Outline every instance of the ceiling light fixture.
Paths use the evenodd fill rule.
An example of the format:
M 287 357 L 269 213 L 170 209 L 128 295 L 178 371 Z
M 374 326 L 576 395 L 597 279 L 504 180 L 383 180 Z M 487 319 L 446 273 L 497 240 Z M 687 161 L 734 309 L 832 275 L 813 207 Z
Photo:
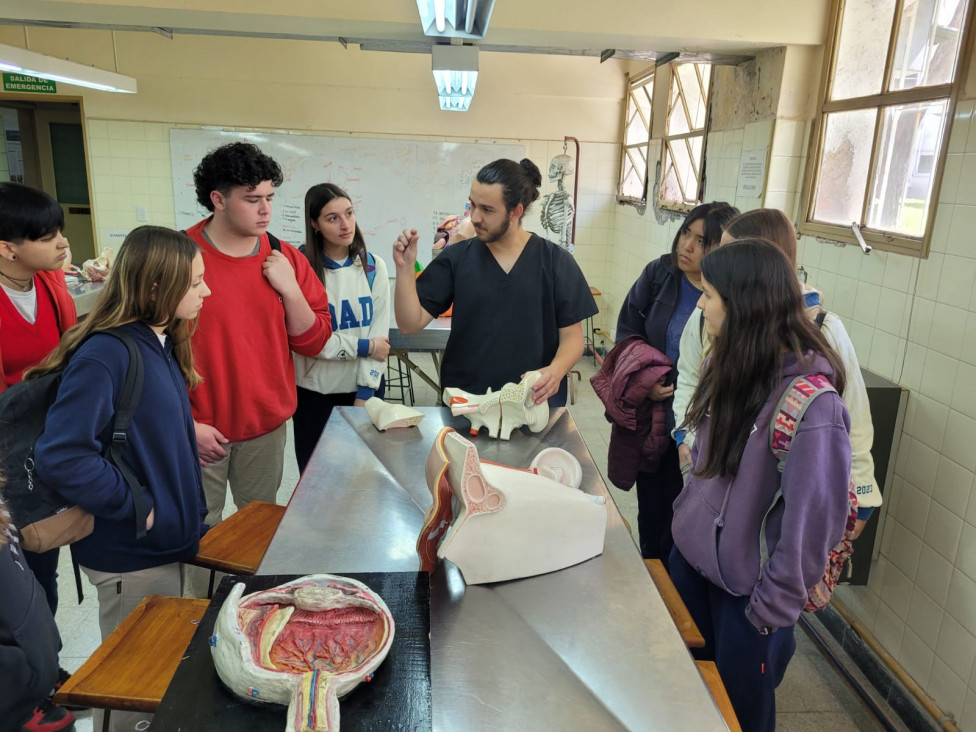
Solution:
M 134 78 L 103 69 L 73 62 L 17 47 L 0 44 L 0 70 L 42 78 L 48 80 L 110 92 L 137 93 L 137 82 Z
M 432 70 L 437 88 L 441 110 L 449 111 L 467 111 L 473 98 L 478 76 L 478 49 L 473 46 L 438 45 L 432 47 Z
M 482 39 L 486 34 L 495 0 L 417 0 L 417 5 L 425 35 L 434 37 L 451 38 Z

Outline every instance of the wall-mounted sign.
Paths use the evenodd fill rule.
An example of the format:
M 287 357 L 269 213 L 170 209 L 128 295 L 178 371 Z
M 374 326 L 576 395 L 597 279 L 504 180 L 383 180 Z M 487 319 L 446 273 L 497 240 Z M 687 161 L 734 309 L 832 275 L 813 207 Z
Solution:
M 767 149 L 742 151 L 738 176 L 736 196 L 746 198 L 760 198 L 765 184 Z
M 57 94 L 56 83 L 46 79 L 14 73 L 3 73 L 3 90 L 7 92 L 21 92 L 45 94 Z

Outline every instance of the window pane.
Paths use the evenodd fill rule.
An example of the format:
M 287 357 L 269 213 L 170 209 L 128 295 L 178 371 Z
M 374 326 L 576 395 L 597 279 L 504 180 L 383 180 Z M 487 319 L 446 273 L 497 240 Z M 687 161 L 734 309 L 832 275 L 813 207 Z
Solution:
M 872 176 L 867 225 L 872 228 L 919 237 L 924 234 L 926 221 L 930 210 L 934 170 L 944 132 L 947 100 L 892 107 L 883 110 L 882 129 L 878 150 L 876 166 Z
M 674 79 L 672 82 L 669 106 L 669 112 L 667 128 L 667 134 L 672 135 L 683 134 L 690 131 L 688 119 L 683 101 L 679 84 Z
M 830 95 L 831 100 L 855 98 L 881 92 L 889 45 L 896 0 L 845 0 L 836 61 L 836 68 Z
M 836 113 L 827 115 L 823 152 L 819 173 L 816 198 L 813 218 L 818 221 L 848 225 L 854 221 L 860 222 L 867 182 L 867 177 L 877 113 L 876 108 Z
M 903 8 L 890 83 L 890 91 L 948 83 L 952 81 L 967 3 L 963 0 L 906 0 Z
M 629 198 L 642 199 L 645 193 L 646 165 L 646 144 L 638 147 L 625 148 L 623 159 L 620 190 L 618 194 Z
M 635 107 L 628 110 L 628 122 L 625 135 L 625 144 L 628 145 L 638 144 L 642 141 L 646 142 L 648 138 L 648 130 L 644 121 L 638 113 Z

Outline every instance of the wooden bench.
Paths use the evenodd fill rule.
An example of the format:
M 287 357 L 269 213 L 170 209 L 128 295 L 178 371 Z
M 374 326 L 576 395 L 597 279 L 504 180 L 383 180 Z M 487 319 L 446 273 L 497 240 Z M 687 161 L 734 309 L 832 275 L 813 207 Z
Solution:
M 207 532 L 201 540 L 199 550 L 195 557 L 186 563 L 211 569 L 208 596 L 212 597 L 216 571 L 244 575 L 254 575 L 285 512 L 285 507 L 261 501 L 252 501 Z
M 742 732 L 739 724 L 730 700 L 714 662 L 708 661 L 695 661 L 697 667 L 726 722 L 730 732 Z
M 680 596 L 662 562 L 657 559 L 645 559 L 644 562 L 687 648 L 701 648 L 705 646 L 705 641 Z
M 55 704 L 106 708 L 105 729 L 111 709 L 154 713 L 165 694 L 179 663 L 209 604 L 209 600 L 155 596 L 147 596 L 95 651 L 92 655 L 64 684 L 55 695 Z

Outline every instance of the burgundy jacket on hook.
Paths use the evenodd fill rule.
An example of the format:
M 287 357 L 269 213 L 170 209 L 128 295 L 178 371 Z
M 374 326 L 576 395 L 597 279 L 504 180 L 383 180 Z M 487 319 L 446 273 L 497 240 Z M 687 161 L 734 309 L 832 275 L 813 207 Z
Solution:
M 605 416 L 612 424 L 608 458 L 608 477 L 615 486 L 628 491 L 635 483 L 638 471 L 654 472 L 671 439 L 667 427 L 667 402 L 652 401 L 649 397 L 652 387 L 671 371 L 673 364 L 665 355 L 650 345 L 641 337 L 636 335 L 628 337 L 617 343 L 607 356 L 599 372 L 591 378 L 591 384 L 606 408 Z

